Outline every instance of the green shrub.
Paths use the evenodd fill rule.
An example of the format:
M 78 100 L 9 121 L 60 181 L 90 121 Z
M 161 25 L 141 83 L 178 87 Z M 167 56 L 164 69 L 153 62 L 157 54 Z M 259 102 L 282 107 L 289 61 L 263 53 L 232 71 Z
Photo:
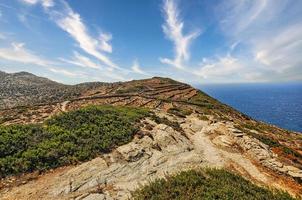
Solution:
M 184 118 L 189 115 L 192 114 L 192 110 L 182 108 L 182 109 L 174 107 L 169 109 L 168 108 L 168 113 L 176 115 L 176 116 Z
M 200 91 L 198 91 L 197 95 L 192 98 L 189 102 L 193 103 L 201 107 L 206 107 L 204 108 L 212 109 L 214 108 L 217 103 L 218 105 L 217 101 L 206 94 Z
M 205 170 L 191 170 L 186 172 L 182 172 L 174 176 L 170 176 L 165 179 L 158 179 L 151 183 L 139 189 L 133 193 L 133 198 L 137 200 L 149 199 L 156 200 L 168 200 L 172 199 L 185 200 L 197 199 L 206 200 L 211 200 L 215 199 L 224 200 L 234 200 L 232 199 L 241 200 L 290 200 L 295 199 L 287 193 L 280 191 L 272 190 L 257 186 L 241 177 L 224 170 L 214 169 L 207 169 Z
M 146 86 L 140 85 L 135 85 L 137 86 L 133 86 L 128 88 L 123 88 L 116 90 L 116 92 L 114 93 L 121 94 L 132 93 L 136 93 L 144 91 L 148 89 Z
M 198 117 L 199 119 L 204 121 L 208 121 L 210 119 L 205 115 L 199 115 Z
M 53 117 L 41 125 L 22 125 L 0 126 L 0 177 L 27 172 L 31 172 L 35 170 L 44 170 L 91 159 L 102 153 L 108 152 L 116 146 L 124 144 L 130 141 L 133 137 L 138 128 L 138 123 L 140 119 L 150 114 L 146 109 L 141 109 L 126 107 L 98 106 L 90 106 L 82 109 L 66 113 Z

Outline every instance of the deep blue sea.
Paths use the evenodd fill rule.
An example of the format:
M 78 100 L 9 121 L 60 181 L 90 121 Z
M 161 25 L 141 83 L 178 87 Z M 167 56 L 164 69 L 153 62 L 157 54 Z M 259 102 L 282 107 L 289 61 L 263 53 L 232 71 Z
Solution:
M 284 83 L 282 84 L 215 84 L 198 86 L 198 88 L 222 102 L 231 106 L 255 119 L 263 121 L 290 130 L 302 132 L 302 83 Z

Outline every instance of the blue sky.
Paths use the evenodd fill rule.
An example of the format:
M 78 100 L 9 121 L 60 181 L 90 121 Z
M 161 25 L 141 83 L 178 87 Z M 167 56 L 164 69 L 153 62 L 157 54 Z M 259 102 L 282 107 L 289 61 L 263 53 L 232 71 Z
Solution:
M 0 0 L 0 70 L 8 72 L 27 71 L 61 82 L 70 84 L 89 81 L 120 81 L 158 76 L 170 77 L 182 81 L 195 84 L 210 83 L 272 82 L 302 81 L 302 1 L 298 0 L 159 0 L 88 0 Z

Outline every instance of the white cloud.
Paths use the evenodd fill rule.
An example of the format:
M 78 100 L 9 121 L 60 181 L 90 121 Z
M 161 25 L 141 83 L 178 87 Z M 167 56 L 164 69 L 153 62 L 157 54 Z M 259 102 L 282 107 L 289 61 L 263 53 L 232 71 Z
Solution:
M 47 7 L 53 7 L 54 5 L 54 1 L 52 0 L 42 0 L 42 3 L 43 7 L 49 8 Z
M 219 59 L 214 60 L 204 59 L 204 60 L 201 64 L 201 68 L 193 73 L 205 79 L 209 79 L 230 78 L 231 76 L 238 75 L 239 71 L 243 69 L 243 65 L 241 64 L 239 60 L 229 55 L 226 55 L 228 56 L 217 58 Z
M 301 55 L 302 47 L 302 14 L 301 9 L 302 5 L 302 1 L 286 0 L 231 0 L 225 1 L 217 8 L 217 13 L 220 19 L 220 23 L 222 31 L 227 37 L 230 43 L 236 44 L 235 47 L 237 47 L 236 41 L 240 41 L 239 45 L 241 46 L 240 51 L 235 52 L 237 57 L 240 57 L 240 61 L 245 67 L 240 70 L 251 70 L 250 76 L 241 75 L 242 78 L 246 77 L 263 80 L 264 79 L 272 81 L 291 80 L 302 80 L 302 59 Z
M 99 39 L 100 37 L 99 41 L 100 45 L 100 49 L 106 52 L 112 53 L 112 47 L 109 43 L 111 40 L 112 39 L 112 35 L 107 33 L 101 33 Z
M 54 6 L 55 4 L 53 0 L 20 0 L 23 2 L 30 5 L 34 5 L 39 3 L 40 4 L 45 8 L 49 8 Z
M 50 68 L 49 69 L 51 72 L 66 76 L 71 77 L 78 77 L 78 79 L 81 75 L 81 77 L 84 75 L 77 73 L 71 72 L 67 70 L 62 69 Z
M 110 43 L 109 43 L 112 38 L 111 34 L 105 33 L 100 34 L 99 38 L 95 38 L 90 35 L 85 24 L 84 23 L 80 15 L 72 10 L 69 6 L 67 2 L 63 1 L 63 2 L 60 6 L 61 10 L 50 9 L 55 5 L 53 0 L 21 0 L 24 2 L 31 5 L 40 4 L 45 8 L 45 10 L 60 28 L 66 32 L 78 43 L 79 47 L 87 53 L 95 57 L 107 65 L 114 68 L 117 67 L 103 52 L 112 53 L 112 47 Z
M 179 14 L 179 12 L 177 6 L 173 0 L 165 0 L 164 3 L 163 9 L 165 17 L 165 23 L 162 27 L 164 32 L 168 39 L 172 41 L 174 43 L 174 47 L 175 57 L 173 60 L 166 58 L 160 58 L 160 61 L 164 63 L 172 65 L 178 68 L 183 68 L 184 66 L 184 62 L 188 60 L 190 56 L 189 51 L 189 47 L 193 40 L 200 35 L 200 31 L 194 31 L 185 35 L 183 32 L 184 22 L 180 19 Z
M 31 5 L 38 3 L 38 0 L 22 0 L 23 2 L 29 4 L 33 4 Z
M 290 27 L 287 27 L 282 31 L 273 37 L 269 38 L 265 38 L 259 39 L 255 45 L 255 60 L 263 64 L 270 69 L 281 73 L 285 70 L 289 68 L 300 67 L 302 66 L 302 60 L 301 56 L 302 48 L 302 24 L 297 24 Z
M 200 65 L 199 69 L 188 69 L 187 72 L 192 74 L 199 78 L 192 77 L 192 81 L 198 81 L 216 83 L 232 83 L 238 82 L 236 83 L 245 82 L 266 82 L 271 79 L 263 73 L 255 62 L 251 62 L 247 59 L 240 57 L 235 57 L 229 54 L 226 55 L 214 58 L 204 58 Z
M 112 53 L 112 49 L 113 49 L 111 44 L 112 36 L 110 33 L 100 32 L 98 36 L 94 36 L 89 32 L 87 27 L 80 15 L 80 14 L 76 12 L 69 6 L 67 2 L 63 0 L 59 1 L 35 0 L 29 0 L 27 3 L 33 5 L 37 4 L 41 4 L 44 8 L 45 13 L 49 15 L 50 19 L 61 29 L 67 33 L 76 42 L 78 47 L 90 56 L 90 57 L 85 56 L 75 51 L 73 57 L 70 59 L 62 58 L 58 58 L 62 61 L 76 66 L 95 69 L 102 69 L 97 71 L 94 71 L 92 76 L 97 79 L 94 75 L 98 74 L 102 78 L 108 80 L 125 80 L 123 76 L 128 73 L 129 70 L 126 70 L 119 67 L 108 57 L 107 53 Z M 67 76 L 72 76 L 73 72 L 64 71 L 63 69 L 51 68 L 51 71 L 63 74 Z M 99 65 L 100 61 L 104 66 Z M 95 58 L 98 62 L 94 62 Z M 118 68 L 118 71 L 113 71 Z M 21 0 L 26 2 L 27 0 Z
M 78 79 L 81 78 L 86 78 L 93 77 L 97 80 L 102 80 L 102 79 L 110 81 L 113 80 L 125 80 L 122 73 L 115 72 L 115 73 L 111 72 L 112 68 L 105 68 L 101 71 L 95 71 L 95 74 L 89 74 L 79 71 L 62 69 L 62 68 L 57 66 L 62 63 L 54 62 L 50 60 L 45 59 L 33 52 L 25 48 L 25 43 L 12 43 L 10 48 L 0 48 L 0 59 L 31 65 L 35 65 L 42 66 L 46 69 L 54 73 L 65 76 Z M 95 68 L 99 69 L 97 64 L 92 62 L 90 59 L 75 52 L 74 59 L 72 64 L 77 65 L 81 65 L 86 67 Z
M 98 39 L 93 37 L 89 34 L 86 26 L 78 13 L 74 12 L 68 5 L 67 3 L 64 3 L 65 9 L 59 12 L 55 11 L 47 11 L 51 16 L 51 17 L 61 29 L 65 31 L 78 43 L 79 47 L 87 53 L 93 56 L 108 66 L 113 68 L 117 68 L 117 65 L 110 60 L 103 52 L 112 53 L 112 47 L 110 43 L 109 43 L 112 37 L 110 34 L 101 33 Z
M 46 69 L 55 73 L 57 73 L 70 77 L 79 77 L 83 76 L 81 73 L 71 72 L 67 70 L 56 67 L 54 66 L 59 63 L 57 63 L 47 59 L 43 58 L 35 53 L 25 48 L 25 44 L 23 43 L 12 43 L 10 48 L 0 48 L 0 58 L 11 61 L 26 64 L 42 66 L 46 68 Z
M 134 71 L 133 72 L 144 75 L 148 75 L 148 73 L 144 72 L 141 68 L 137 60 L 136 59 L 133 63 L 132 67 L 130 68 Z
M 7 48 L 0 48 L 0 58 L 7 60 L 23 63 L 28 64 L 33 64 L 43 66 L 48 66 L 54 63 L 46 59 L 42 58 L 29 50 L 25 48 L 25 44 L 23 43 L 11 43 L 11 47 Z
M 67 63 L 82 67 L 87 68 L 87 67 L 89 68 L 100 69 L 101 67 L 100 65 L 94 62 L 89 58 L 78 53 L 79 52 L 74 52 L 74 58 L 73 56 L 72 60 L 64 59 L 65 58 L 61 58 L 59 59 Z
M 231 1 L 226 1 L 222 3 L 221 7 L 222 8 L 217 11 L 221 13 L 222 13 L 220 23 L 223 29 L 230 34 L 235 34 L 233 35 L 239 34 L 243 32 L 251 26 L 255 24 L 257 25 L 259 20 L 265 21 L 268 20 L 269 15 L 265 19 L 261 17 L 265 10 L 269 5 L 269 0 L 229 0 Z M 268 12 L 264 13 L 268 14 Z
M 112 46 L 110 43 L 112 36 L 110 33 L 101 32 L 98 37 L 94 37 L 89 33 L 88 29 L 80 15 L 74 11 L 72 9 L 64 0 L 56 2 L 56 7 L 54 7 L 53 1 L 30 0 L 32 5 L 39 3 L 42 3 L 45 12 L 49 15 L 50 19 L 54 21 L 63 31 L 67 32 L 72 39 L 77 43 L 79 48 L 83 50 L 86 53 L 106 65 L 102 67 L 98 62 L 95 62 L 90 58 L 81 54 L 76 51 L 75 50 L 72 59 L 60 58 L 61 62 L 62 61 L 76 66 L 94 69 L 99 69 L 98 71 L 94 71 L 92 76 L 97 80 L 98 78 L 96 75 L 105 80 L 124 80 L 125 70 L 119 67 L 114 63 L 111 60 L 105 53 L 112 53 Z M 65 70 L 64 69 L 50 68 L 52 72 L 65 75 L 70 77 L 74 77 L 81 76 L 81 74 L 76 73 Z M 119 71 L 112 71 L 115 69 L 119 69 Z M 47 5 L 47 2 L 51 4 Z

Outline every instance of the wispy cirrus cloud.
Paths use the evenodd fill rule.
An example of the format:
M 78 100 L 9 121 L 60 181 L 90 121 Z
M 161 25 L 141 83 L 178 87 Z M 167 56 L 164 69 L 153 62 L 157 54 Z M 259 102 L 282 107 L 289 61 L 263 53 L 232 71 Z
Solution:
M 35 53 L 25 48 L 25 43 L 17 43 L 13 42 L 10 47 L 4 48 L 0 48 L 0 58 L 7 60 L 28 64 L 33 64 L 41 66 L 48 66 L 52 64 L 53 64 L 53 62 L 47 59 L 43 58 Z
M 79 53 L 75 51 L 72 59 L 70 59 L 60 58 L 61 61 L 78 66 L 86 68 L 101 69 L 101 66 L 97 63 L 93 62 L 90 58 L 87 57 L 82 55 Z
M 278 33 L 274 37 L 266 38 L 259 38 L 255 44 L 253 44 L 254 49 L 254 54 L 255 60 L 262 64 L 267 68 L 280 73 L 291 68 L 296 68 L 302 66 L 302 60 L 301 56 L 302 48 L 302 24 L 297 24 L 284 28 Z
M 106 52 L 112 53 L 112 45 L 109 43 L 112 39 L 112 35 L 108 33 L 101 33 L 99 37 L 99 38 L 98 42 L 99 40 L 100 49 Z
M 73 71 L 73 72 L 61 68 L 56 66 L 60 63 L 50 60 L 46 59 L 25 47 L 25 43 L 19 43 L 13 42 L 15 43 L 11 43 L 11 46 L 6 48 L 0 48 L 0 58 L 6 60 L 15 62 L 20 63 L 33 65 L 37 66 L 41 66 L 48 70 L 52 72 L 71 77 L 81 77 L 83 73 Z
M 83 21 L 80 15 L 72 10 L 66 2 L 63 2 L 64 9 L 59 12 L 55 10 L 49 10 L 47 11 L 56 24 L 63 30 L 68 33 L 70 37 L 74 39 L 82 50 L 88 54 L 96 58 L 102 62 L 106 65 L 113 68 L 117 68 L 117 65 L 111 61 L 111 59 L 103 53 L 112 53 L 112 47 L 110 41 L 112 38 L 111 34 L 105 33 L 101 33 L 98 38 L 91 36 L 88 31 L 86 26 Z
M 162 30 L 167 40 L 173 44 L 174 54 L 170 57 L 164 55 L 159 59 L 162 65 L 152 68 L 148 68 L 150 74 L 162 73 L 174 78 L 176 73 L 178 77 L 187 76 L 187 80 L 203 80 L 213 82 L 226 82 L 298 80 L 302 80 L 302 59 L 300 55 L 302 51 L 302 1 L 292 0 L 239 0 L 217 1 L 201 5 L 210 5 L 209 7 L 200 9 L 201 14 L 194 14 L 197 18 L 206 17 L 210 14 L 210 22 L 204 21 L 203 40 L 197 44 L 203 44 L 194 55 L 201 53 L 197 58 L 190 58 L 190 45 L 194 43 L 202 31 L 192 29 L 188 31 L 186 21 L 194 26 L 195 19 L 189 21 L 192 14 L 181 16 L 182 8 L 177 3 L 181 1 L 185 4 L 185 0 L 162 0 L 161 8 L 163 16 Z M 39 5 L 49 17 L 43 18 L 47 22 L 51 21 L 55 24 L 54 29 L 63 35 L 71 37 L 71 43 L 76 45 L 60 60 L 65 62 L 63 66 L 85 68 L 85 71 L 114 79 L 141 77 L 140 75 L 146 75 L 145 67 L 148 63 L 140 65 L 139 61 L 134 61 L 132 66 L 127 63 L 128 68 L 120 68 L 111 58 L 114 49 L 112 43 L 113 37 L 111 33 L 100 31 L 94 31 L 85 20 L 84 12 L 82 16 L 81 9 L 77 10 L 71 8 L 66 0 L 17 0 L 26 4 L 21 4 L 22 10 L 29 11 L 26 15 L 19 11 L 19 20 L 25 23 L 27 14 L 29 23 L 31 22 L 29 17 L 35 17 L 27 5 Z M 206 57 L 202 63 L 194 65 L 202 57 Z M 4 18 L 8 14 L 3 10 Z M 34 55 L 38 56 L 35 52 L 29 51 Z M 174 66 L 167 69 L 166 65 Z M 204 15 L 203 9 L 207 9 Z
M 162 58 L 160 58 L 160 61 L 167 64 L 172 65 L 178 68 L 183 68 L 185 63 L 189 58 L 190 56 L 189 47 L 193 40 L 199 36 L 200 35 L 200 31 L 199 30 L 190 32 L 191 33 L 185 34 L 183 33 L 184 23 L 180 17 L 178 8 L 174 0 L 164 0 L 163 9 L 164 14 L 165 18 L 165 22 L 163 26 L 162 27 L 165 34 L 167 38 L 173 42 L 175 55 L 174 59 Z
M 231 57 L 237 59 L 232 67 L 221 59 L 216 59 L 212 60 L 214 66 L 203 65 L 203 69 L 199 72 L 204 75 L 211 75 L 213 80 L 220 79 L 219 75 L 221 71 L 228 73 L 233 68 L 237 73 L 236 79 L 242 81 L 271 81 L 302 80 L 302 68 L 301 70 L 302 60 L 300 53 L 302 50 L 302 14 L 301 12 L 302 2 L 290 0 L 232 0 L 230 1 L 223 1 L 217 8 L 216 12 L 222 32 L 226 37 L 226 42 L 230 43 L 230 51 L 225 54 L 233 53 Z M 290 7 L 291 12 L 287 12 Z M 237 47 L 241 51 L 236 51 Z M 226 74 L 226 79 L 230 78 Z
M 99 34 L 93 34 L 88 30 L 88 26 L 84 22 L 80 14 L 76 12 L 71 8 L 67 2 L 63 0 L 59 1 L 41 0 L 21 0 L 24 1 L 28 1 L 27 4 L 32 5 L 42 5 L 46 14 L 48 15 L 50 20 L 54 22 L 58 27 L 69 35 L 75 42 L 78 49 L 77 50 L 73 49 L 73 56 L 70 58 L 61 57 L 59 60 L 65 63 L 59 63 L 63 66 L 67 64 L 84 68 L 88 69 L 96 69 L 99 71 L 93 71 L 94 74 L 91 77 L 97 78 L 94 76 L 96 75 L 105 80 L 126 80 L 123 76 L 127 74 L 129 70 L 126 70 L 117 66 L 109 57 L 108 54 L 112 53 L 113 49 L 111 44 L 112 36 L 110 33 L 104 32 L 99 32 Z M 51 71 L 55 73 L 60 73 L 66 76 L 72 77 L 75 73 L 65 70 L 62 68 L 51 68 Z M 90 70 L 89 73 L 93 73 Z
M 241 35 L 245 32 L 249 32 L 249 28 L 254 25 L 258 26 L 260 23 L 264 23 L 270 19 L 275 11 L 271 12 L 271 14 L 266 13 L 268 18 L 262 18 L 263 13 L 269 5 L 269 0 L 238 0 L 240 1 L 233 0 L 228 1 L 224 1 L 217 6 L 217 13 L 219 17 L 220 21 L 218 23 L 221 27 L 225 34 L 235 36 Z M 259 19 L 261 21 L 259 24 Z
M 45 8 L 49 8 L 54 6 L 55 4 L 53 0 L 19 0 L 27 4 L 31 5 L 40 4 Z
M 242 69 L 242 65 L 239 60 L 229 55 L 228 55 L 224 57 L 219 57 L 218 59 L 212 60 L 204 59 L 199 70 L 195 71 L 195 74 L 205 79 L 221 78 L 226 77 L 230 77 L 238 74 L 238 72 Z
M 54 73 L 70 77 L 76 77 L 80 78 L 78 77 L 83 77 L 83 74 L 81 74 L 69 71 L 64 69 L 58 68 L 51 68 L 53 67 L 49 68 L 49 72 L 50 71 Z
M 223 83 L 234 82 L 251 82 L 260 81 L 262 82 L 267 80 L 258 70 L 257 68 L 251 66 L 245 59 L 232 56 L 231 53 L 223 56 L 219 56 L 211 59 L 204 59 L 200 64 L 198 69 L 192 70 L 193 74 L 200 78 L 204 81 L 209 82 L 219 82 Z
M 133 63 L 132 67 L 131 68 L 133 72 L 139 74 L 148 76 L 146 75 L 150 75 L 148 73 L 142 70 L 142 68 L 141 68 L 139 63 L 138 60 L 134 60 Z
M 110 43 L 112 36 L 110 33 L 106 33 L 102 32 L 96 37 L 92 36 L 83 20 L 80 15 L 80 14 L 76 12 L 71 8 L 67 2 L 63 0 L 55 3 L 55 1 L 51 0 L 20 0 L 26 3 L 32 5 L 41 4 L 46 12 L 49 16 L 51 20 L 55 22 L 59 28 L 68 33 L 71 38 L 76 42 L 79 48 L 89 55 L 94 57 L 103 63 L 107 66 L 113 68 L 119 68 L 105 53 L 112 53 L 112 46 Z

